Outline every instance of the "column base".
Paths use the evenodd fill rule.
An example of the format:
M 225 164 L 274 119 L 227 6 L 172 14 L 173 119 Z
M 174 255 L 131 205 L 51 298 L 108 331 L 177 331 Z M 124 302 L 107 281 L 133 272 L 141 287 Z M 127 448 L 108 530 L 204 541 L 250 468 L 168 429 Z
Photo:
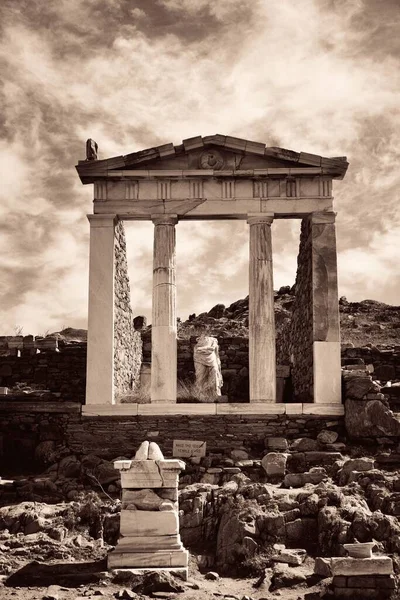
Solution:
M 164 568 L 178 567 L 187 568 L 189 554 L 187 550 L 183 549 L 178 550 L 174 549 L 150 550 L 146 552 L 139 551 L 125 551 L 125 549 L 121 551 L 118 546 L 108 555 L 108 569 L 112 569 L 116 567 L 126 567 L 149 568 L 153 567 Z

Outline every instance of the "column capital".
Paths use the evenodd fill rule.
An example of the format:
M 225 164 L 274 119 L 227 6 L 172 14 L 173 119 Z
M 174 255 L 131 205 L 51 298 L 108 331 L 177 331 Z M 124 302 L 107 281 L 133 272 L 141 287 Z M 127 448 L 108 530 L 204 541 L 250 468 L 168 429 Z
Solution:
M 155 226 L 156 225 L 176 225 L 178 222 L 178 216 L 175 214 L 169 214 L 167 215 L 151 215 L 151 219 Z
M 247 222 L 249 225 L 262 224 L 264 223 L 268 225 L 271 225 L 274 219 L 274 213 L 272 212 L 267 212 L 263 213 L 248 213 L 247 218 Z
M 118 218 L 116 214 L 88 214 L 87 217 L 90 223 L 91 228 L 102 227 L 113 227 L 117 222 Z
M 311 220 L 313 224 L 326 224 L 335 223 L 336 216 L 337 212 L 315 212 L 311 214 Z

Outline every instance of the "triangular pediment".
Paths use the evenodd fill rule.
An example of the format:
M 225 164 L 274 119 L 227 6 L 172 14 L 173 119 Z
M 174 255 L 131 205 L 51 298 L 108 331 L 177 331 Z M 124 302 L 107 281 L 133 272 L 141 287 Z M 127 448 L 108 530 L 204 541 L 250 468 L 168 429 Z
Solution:
M 269 169 L 310 168 L 310 174 L 312 169 L 319 168 L 322 174 L 328 174 L 333 178 L 343 178 L 347 169 L 348 164 L 345 157 L 327 158 L 312 154 L 302 152 L 298 152 L 276 147 L 269 147 L 261 143 L 233 137 L 217 134 L 204 137 L 198 136 L 184 140 L 181 145 L 175 146 L 171 143 L 133 153 L 104 160 L 92 160 L 80 161 L 76 168 L 83 183 L 92 183 L 96 178 L 106 176 L 111 171 L 159 170 L 174 171 L 185 171 L 202 170 L 215 173 L 227 171 L 247 171 Z

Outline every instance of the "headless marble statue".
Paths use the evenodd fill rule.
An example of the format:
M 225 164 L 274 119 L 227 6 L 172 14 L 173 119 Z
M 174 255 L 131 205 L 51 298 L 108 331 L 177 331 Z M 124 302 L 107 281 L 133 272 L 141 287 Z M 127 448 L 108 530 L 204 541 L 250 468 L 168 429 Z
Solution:
M 218 342 L 216 338 L 202 334 L 197 338 L 197 342 L 194 348 L 194 361 L 196 377 L 196 385 L 204 399 L 205 402 L 213 402 L 217 397 L 221 395 L 221 389 L 223 382 L 221 371 L 221 365 L 218 348 Z

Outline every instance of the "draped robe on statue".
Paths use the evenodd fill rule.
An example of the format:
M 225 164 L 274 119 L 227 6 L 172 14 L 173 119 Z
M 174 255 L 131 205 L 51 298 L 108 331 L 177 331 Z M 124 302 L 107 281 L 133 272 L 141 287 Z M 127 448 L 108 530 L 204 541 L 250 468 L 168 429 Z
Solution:
M 217 339 L 211 336 L 201 335 L 197 340 L 194 350 L 194 361 L 196 377 L 196 384 L 201 394 L 205 396 L 205 401 L 212 401 L 221 395 L 221 388 L 223 384 L 221 369 L 221 363 L 219 358 L 218 343 Z

